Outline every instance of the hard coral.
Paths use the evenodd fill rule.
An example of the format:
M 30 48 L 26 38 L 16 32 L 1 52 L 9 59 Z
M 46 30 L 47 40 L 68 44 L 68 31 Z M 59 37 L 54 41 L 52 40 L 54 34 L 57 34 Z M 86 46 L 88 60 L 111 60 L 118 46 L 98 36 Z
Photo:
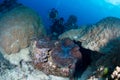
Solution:
M 120 67 L 118 66 L 116 66 L 116 67 L 112 74 L 111 75 L 112 79 L 117 80 L 119 80 L 120 78 Z
M 33 45 L 32 43 L 31 48 L 32 46 L 31 51 L 31 55 L 33 56 L 31 56 L 33 60 L 33 64 L 35 67 L 35 68 L 39 69 L 44 72 L 44 73 L 49 74 L 60 76 L 64 76 L 67 77 L 71 75 L 73 73 L 70 71 L 74 71 L 74 66 L 73 68 L 69 66 L 74 65 L 77 59 L 77 57 L 80 57 L 79 47 L 75 45 L 75 44 L 72 40 L 68 39 L 65 39 L 61 41 L 55 41 L 47 40 L 43 38 L 42 40 L 40 39 L 37 41 L 33 41 Z
M 0 21 L 0 48 L 3 50 L 0 50 L 8 54 L 15 53 L 19 52 L 20 50 L 25 48 L 29 46 L 30 44 L 30 39 L 33 38 L 33 37 L 38 35 L 39 32 L 39 36 L 43 35 L 45 31 L 40 18 L 35 12 L 27 7 L 26 7 L 22 5 L 21 6 L 17 6 L 17 7 L 13 9 L 1 16 Z M 40 29 L 40 33 L 39 31 Z

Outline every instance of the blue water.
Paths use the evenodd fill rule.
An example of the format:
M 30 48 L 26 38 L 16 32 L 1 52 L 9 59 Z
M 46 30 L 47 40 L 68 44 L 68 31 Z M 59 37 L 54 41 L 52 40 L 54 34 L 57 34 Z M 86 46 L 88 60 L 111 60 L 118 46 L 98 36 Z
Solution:
M 56 8 L 58 10 L 59 14 L 60 17 L 64 17 L 65 20 L 67 20 L 68 16 L 72 14 L 77 16 L 78 20 L 78 25 L 90 24 L 94 24 L 95 23 L 101 19 L 105 17 L 112 16 L 116 17 L 120 17 L 120 1 L 118 0 L 18 0 L 18 2 L 19 2 L 29 7 L 30 7 L 40 14 L 40 16 L 41 16 L 45 26 L 48 27 L 50 26 L 50 21 L 48 17 L 48 13 L 51 8 Z

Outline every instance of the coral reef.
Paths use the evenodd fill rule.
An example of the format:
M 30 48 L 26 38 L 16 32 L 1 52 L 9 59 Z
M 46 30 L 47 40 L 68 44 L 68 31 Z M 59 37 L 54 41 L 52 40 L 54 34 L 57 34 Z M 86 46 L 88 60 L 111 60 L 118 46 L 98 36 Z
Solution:
M 11 10 L 7 12 L 3 15 L 0 18 L 0 45 L 1 51 L 8 54 L 15 53 L 16 53 L 22 49 L 28 47 L 30 43 L 30 39 L 39 35 L 39 37 L 45 34 L 45 30 L 43 26 L 42 22 L 39 16 L 32 10 L 27 7 L 26 7 L 22 5 L 17 7 L 16 7 Z
M 87 68 L 89 69 L 86 69 L 86 70 L 83 74 L 81 78 L 86 80 L 87 79 L 91 80 L 96 79 L 103 79 L 107 80 L 105 79 L 111 80 L 115 79 L 119 80 L 118 77 L 120 75 L 116 74 L 117 75 L 113 74 L 114 72 L 115 70 L 116 72 L 116 67 L 119 66 L 120 66 L 120 59 L 119 50 L 120 50 L 119 46 L 116 45 L 120 45 L 115 43 L 116 42 L 120 43 L 119 42 L 119 37 L 117 41 L 117 39 L 110 41 L 111 42 L 107 45 L 111 45 L 115 46 L 110 48 L 115 51 L 117 52 L 111 52 L 107 54 L 104 54 L 101 58 L 97 59 L 95 59 L 96 61 L 91 63 L 94 63 Z M 93 58 L 96 58 L 96 56 L 93 56 Z M 94 55 L 96 55 L 95 53 Z
M 68 29 L 66 28 L 68 31 L 59 36 L 59 40 L 52 40 L 48 37 L 42 37 L 45 35 L 45 31 L 40 18 L 34 11 L 22 5 L 15 5 L 10 9 L 0 16 L 0 51 L 3 53 L 0 53 L 0 80 L 26 80 L 24 79 L 31 80 L 69 80 L 68 77 L 72 80 L 73 78 L 73 74 L 74 74 L 76 69 L 77 70 L 84 69 L 85 71 L 78 74 L 82 76 L 77 80 L 91 80 L 96 79 L 102 80 L 107 79 L 109 80 L 114 79 L 119 80 L 120 76 L 120 54 L 119 56 L 120 49 L 119 44 L 120 46 L 120 19 L 118 18 L 112 17 L 108 17 L 104 19 L 93 25 L 90 25 L 82 26 L 78 29 L 72 29 L 75 28 L 77 20 L 75 16 L 71 15 L 66 24 L 66 27 L 70 27 Z M 86 66 L 90 59 L 86 59 L 86 58 L 92 58 L 92 64 L 88 66 L 89 65 Z M 85 49 L 83 51 L 83 48 L 77 44 L 76 45 L 77 41 L 80 42 Z M 91 56 L 87 57 L 85 53 L 89 53 L 90 55 Z M 90 53 L 90 50 L 94 50 L 92 51 Z M 16 53 L 17 54 L 12 54 L 12 53 Z M 100 54 L 100 53 L 104 53 L 105 54 Z M 88 67 L 87 69 L 84 67 Z M 25 48 L 28 47 L 29 45 L 29 48 Z
M 35 69 L 34 68 L 31 64 L 30 62 L 22 61 L 21 60 L 21 64 L 20 64 L 16 67 L 10 70 L 5 70 L 4 74 L 0 76 L 0 80 L 70 80 L 67 78 L 54 76 L 52 75 L 47 75 L 42 72 Z
M 113 74 L 114 72 L 115 69 L 116 71 L 116 67 L 119 66 L 120 66 L 120 59 L 119 50 L 120 50 L 119 46 L 116 45 L 119 45 L 119 39 L 120 38 L 113 40 L 109 41 L 111 42 L 107 44 L 107 46 L 112 45 L 114 46 L 109 49 L 111 50 L 112 48 L 113 51 L 110 51 L 110 53 L 103 56 L 95 62 L 95 66 L 94 64 L 95 69 L 92 71 L 96 73 L 90 73 L 93 75 L 89 77 L 94 78 L 105 78 L 110 80 L 114 78 L 118 78 L 116 77 L 120 75 L 116 74 L 117 75 Z M 106 68 L 108 70 L 106 76 L 104 73 L 103 75 L 104 69 L 106 72 Z M 117 42 L 118 42 L 118 43 L 114 43 Z M 102 71 L 101 69 L 102 67 Z M 115 51 L 117 52 L 114 52 Z
M 73 29 L 66 32 L 59 36 L 59 39 L 69 38 L 73 40 L 81 42 L 82 46 L 87 49 L 89 49 L 93 51 L 97 51 L 98 53 L 93 55 L 98 55 L 96 54 L 101 53 L 105 54 L 100 58 L 95 60 L 96 59 L 93 59 L 94 61 L 84 72 L 81 77 L 80 80 L 84 80 L 88 79 L 89 80 L 98 79 L 102 80 L 106 79 L 110 80 L 114 78 L 114 79 L 118 79 L 119 74 L 116 75 L 115 76 L 113 71 L 116 70 L 115 67 L 120 65 L 120 58 L 119 54 L 120 50 L 119 44 L 120 46 L 120 31 L 119 33 L 120 27 L 120 20 L 119 18 L 111 17 L 107 17 L 95 24 L 91 25 L 82 26 L 78 29 Z M 92 56 L 92 58 L 96 58 L 96 56 Z M 112 74 L 112 78 L 111 76 Z
M 103 53 L 109 53 L 113 51 L 114 50 L 110 51 L 110 47 L 113 47 L 113 45 L 108 45 L 110 46 L 105 47 L 107 43 L 113 39 L 115 40 L 116 39 L 119 37 L 120 37 L 120 25 L 119 27 L 120 23 L 120 19 L 118 18 L 112 17 L 108 17 L 106 18 L 105 18 L 97 23 L 93 25 L 90 25 L 82 26 L 78 29 L 73 29 L 66 32 L 59 36 L 59 39 L 63 39 L 67 37 L 73 40 L 79 41 L 82 42 L 82 46 L 85 48 L 95 51 L 97 51 Z M 116 52 L 115 50 L 114 52 Z
M 53 45 L 51 47 L 49 44 L 50 43 L 52 42 L 49 40 L 43 39 L 45 40 L 41 39 L 43 40 L 39 39 L 38 41 L 34 40 L 30 43 L 32 44 L 30 49 L 31 55 L 33 62 L 34 67 L 40 70 L 49 75 L 50 74 L 58 76 L 69 77 L 71 77 L 69 76 L 73 74 L 71 73 L 74 73 L 69 71 L 74 71 L 74 67 L 72 68 L 73 65 L 75 65 L 75 63 L 78 57 L 82 56 L 77 54 L 81 54 L 79 50 L 79 46 L 78 46 L 71 40 L 67 38 L 61 41 L 55 41 L 51 44 Z M 43 44 L 45 45 L 47 46 L 42 46 Z M 38 44 L 41 43 L 42 43 L 42 44 Z M 47 42 L 48 44 L 46 44 Z M 44 42 L 41 42 L 42 41 Z M 46 43 L 45 42 L 46 40 Z
M 27 49 L 22 49 L 19 53 L 15 54 L 5 55 L 3 56 L 2 54 L 4 53 L 0 53 L 0 80 L 68 80 L 70 79 L 64 77 L 58 76 L 60 77 L 52 75 L 47 75 L 41 71 L 34 68 L 31 58 L 29 54 L 30 54 L 29 49 L 30 48 L 25 48 Z

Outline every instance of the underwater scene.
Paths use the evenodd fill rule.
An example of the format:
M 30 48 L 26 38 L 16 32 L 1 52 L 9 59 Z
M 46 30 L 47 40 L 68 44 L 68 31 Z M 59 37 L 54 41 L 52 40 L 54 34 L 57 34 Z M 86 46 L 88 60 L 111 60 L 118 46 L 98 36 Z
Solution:
M 120 0 L 0 0 L 0 80 L 120 80 Z

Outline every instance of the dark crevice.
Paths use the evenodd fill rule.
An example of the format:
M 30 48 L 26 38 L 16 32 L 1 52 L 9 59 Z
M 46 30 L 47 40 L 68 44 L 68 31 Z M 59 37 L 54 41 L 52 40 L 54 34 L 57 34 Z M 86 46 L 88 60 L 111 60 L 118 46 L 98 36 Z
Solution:
M 75 41 L 73 42 L 76 44 L 81 48 L 79 49 L 82 54 L 82 59 L 78 59 L 75 65 L 76 66 L 75 69 L 73 76 L 75 79 L 76 80 L 81 77 L 82 74 L 90 64 L 94 62 L 100 58 L 100 56 L 104 55 L 103 54 L 99 54 L 98 52 L 87 49 L 86 49 L 81 46 L 81 42 Z

